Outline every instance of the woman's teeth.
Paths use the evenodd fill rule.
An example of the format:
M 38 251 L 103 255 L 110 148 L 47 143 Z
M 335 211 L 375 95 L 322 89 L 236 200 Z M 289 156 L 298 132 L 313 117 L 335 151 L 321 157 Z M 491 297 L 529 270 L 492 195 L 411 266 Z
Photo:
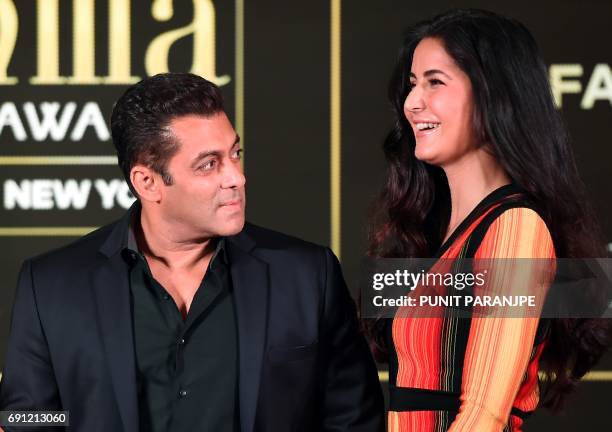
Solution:
M 416 123 L 416 127 L 419 131 L 433 129 L 439 127 L 440 123 Z

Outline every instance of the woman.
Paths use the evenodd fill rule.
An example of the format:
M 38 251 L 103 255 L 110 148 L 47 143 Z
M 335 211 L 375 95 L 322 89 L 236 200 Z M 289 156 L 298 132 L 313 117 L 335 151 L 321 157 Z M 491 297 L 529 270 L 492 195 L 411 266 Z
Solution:
M 380 257 L 509 258 L 599 257 L 606 256 L 592 212 L 586 202 L 566 134 L 552 98 L 545 67 L 531 33 L 520 23 L 486 11 L 457 9 L 415 26 L 407 36 L 389 89 L 397 124 L 383 146 L 389 165 L 387 181 L 377 204 L 369 254 Z M 532 318 L 409 318 L 398 315 L 392 320 L 379 320 L 367 323 L 377 355 L 389 359 L 390 409 L 388 421 L 390 431 L 520 431 L 524 420 L 540 403 L 538 370 L 543 371 L 547 386 L 541 404 L 559 409 L 564 397 L 600 357 L 607 347 L 610 333 L 607 320 L 560 319 L 547 322 Z

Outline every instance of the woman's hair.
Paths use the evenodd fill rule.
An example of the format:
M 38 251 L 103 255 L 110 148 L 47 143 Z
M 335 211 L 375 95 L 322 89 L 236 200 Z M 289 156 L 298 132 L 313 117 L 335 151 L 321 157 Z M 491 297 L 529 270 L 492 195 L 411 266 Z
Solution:
M 448 183 L 443 170 L 414 158 L 415 137 L 402 109 L 410 88 L 409 74 L 415 48 L 425 37 L 440 40 L 450 56 L 471 81 L 474 105 L 474 129 L 514 183 L 526 192 L 549 227 L 558 257 L 574 258 L 601 257 L 606 255 L 598 223 L 588 202 L 584 186 L 579 177 L 570 143 L 559 112 L 555 107 L 547 76 L 547 69 L 533 37 L 524 25 L 517 21 L 486 11 L 469 9 L 451 11 L 415 25 L 407 33 L 389 87 L 389 95 L 395 118 L 395 125 L 385 140 L 383 147 L 388 165 L 386 180 L 379 197 L 373 206 L 368 254 L 375 257 L 432 257 L 439 248 L 448 227 L 450 212 L 450 195 Z M 608 347 L 610 336 L 609 320 L 595 319 L 552 319 L 547 343 L 540 364 L 546 375 L 543 405 L 555 409 L 561 408 L 564 396 L 573 390 L 577 382 L 598 360 Z M 379 361 L 388 353 L 384 335 L 385 320 L 363 320 Z

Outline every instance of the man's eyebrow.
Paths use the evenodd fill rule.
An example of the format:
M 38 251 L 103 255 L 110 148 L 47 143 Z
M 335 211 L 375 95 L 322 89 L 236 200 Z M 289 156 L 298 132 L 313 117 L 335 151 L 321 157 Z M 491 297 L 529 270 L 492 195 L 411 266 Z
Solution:
M 220 157 L 222 156 L 222 152 L 218 150 L 206 150 L 201 152 L 196 156 L 190 166 L 194 169 L 198 162 L 207 157 L 211 156 Z M 236 146 L 240 142 L 240 138 L 238 134 L 236 134 L 234 141 L 232 145 L 232 148 Z
M 440 74 L 444 75 L 446 77 L 450 80 L 452 80 L 452 79 L 449 75 L 442 71 L 437 69 L 430 69 L 432 70 L 428 70 L 422 75 L 425 77 L 429 77 L 433 75 Z M 412 72 L 410 72 L 410 77 L 416 79 L 416 75 Z
M 220 157 L 221 156 L 221 152 L 217 150 L 211 150 L 207 151 L 203 151 L 198 154 L 194 159 L 191 164 L 191 167 L 194 168 L 201 160 L 206 158 L 210 156 Z

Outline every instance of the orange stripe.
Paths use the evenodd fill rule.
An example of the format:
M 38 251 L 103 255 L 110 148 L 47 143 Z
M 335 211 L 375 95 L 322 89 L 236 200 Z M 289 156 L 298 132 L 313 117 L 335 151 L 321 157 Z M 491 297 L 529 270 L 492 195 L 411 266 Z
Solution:
M 512 405 L 528 412 L 536 407 L 539 399 L 537 380 L 538 361 L 543 347 L 533 350 L 533 343 L 538 323 L 537 318 L 472 318 L 463 371 L 440 371 L 440 352 L 442 345 L 448 346 L 452 341 L 442 340 L 441 330 L 444 323 L 442 318 L 402 318 L 398 315 L 393 322 L 392 334 L 398 358 L 398 372 L 395 385 L 440 390 L 440 380 L 455 373 L 462 373 L 462 408 L 448 431 L 502 429 L 509 416 Z M 513 208 L 505 211 L 492 222 L 474 258 L 554 258 L 555 254 L 551 236 L 543 220 L 533 210 L 526 208 Z M 402 432 L 417 430 L 422 431 L 433 431 L 437 414 L 425 411 L 389 413 L 389 431 Z M 443 254 L 442 258 L 453 258 L 458 256 L 467 238 L 490 211 L 498 206 L 494 205 L 472 223 Z M 498 292 L 510 289 L 510 283 L 517 280 L 516 269 L 510 265 L 496 269 L 495 286 L 489 288 Z M 523 421 L 512 416 L 512 431 L 519 431 Z M 521 283 L 534 283 L 533 275 L 522 275 Z

